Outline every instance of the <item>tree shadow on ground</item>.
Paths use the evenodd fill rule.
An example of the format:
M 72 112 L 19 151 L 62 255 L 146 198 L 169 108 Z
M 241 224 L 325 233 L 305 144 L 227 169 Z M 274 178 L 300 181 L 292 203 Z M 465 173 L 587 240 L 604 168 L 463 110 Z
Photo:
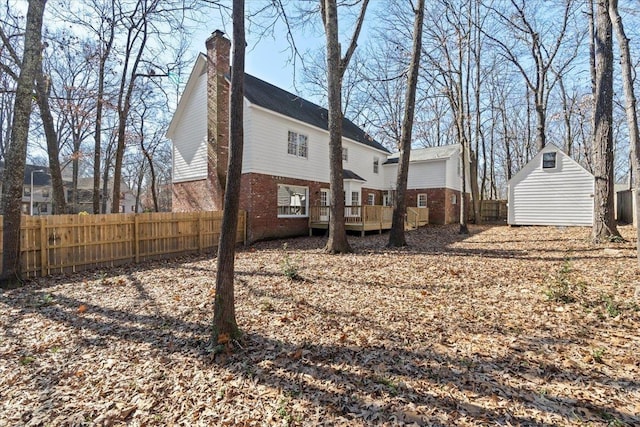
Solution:
M 388 345 L 357 345 L 318 339 L 319 343 L 286 341 L 248 330 L 231 353 L 214 356 L 206 351 L 209 325 L 201 321 L 189 322 L 179 317 L 162 314 L 142 314 L 130 310 L 112 309 L 59 294 L 46 304 L 46 294 L 36 287 L 27 291 L 2 293 L 0 302 L 12 311 L 9 317 L 7 337 L 11 338 L 11 324 L 19 325 L 20 317 L 35 313 L 51 322 L 63 323 L 71 332 L 90 331 L 94 337 L 80 340 L 80 346 L 101 348 L 112 340 L 147 344 L 157 357 L 179 352 L 205 369 L 212 364 L 240 377 L 281 392 L 287 398 L 288 412 L 293 421 L 312 423 L 329 416 L 348 423 L 374 424 L 387 423 L 429 425 L 447 425 L 459 423 L 489 424 L 551 425 L 556 422 L 571 423 L 593 422 L 605 424 L 612 420 L 633 425 L 640 422 L 636 414 L 627 413 L 608 404 L 599 404 L 587 399 L 544 392 L 545 385 L 550 383 L 583 384 L 595 387 L 606 385 L 610 390 L 638 390 L 639 382 L 633 378 L 612 378 L 549 363 L 533 366 L 521 356 L 527 351 L 538 351 L 542 344 L 549 345 L 549 338 L 532 338 L 511 349 L 510 353 L 497 357 L 476 354 L 472 359 L 442 353 L 429 342 L 411 348 L 404 343 L 402 331 L 389 332 Z M 46 372 L 33 372 L 34 378 L 50 375 Z M 52 378 L 42 384 L 55 384 L 56 379 Z M 539 416 L 554 421 L 544 424 Z M 295 403 L 300 403 L 305 410 L 296 409 Z M 82 313 L 77 310 L 80 304 L 86 307 Z M 520 408 L 517 414 L 508 408 Z M 561 340 L 552 345 L 565 345 Z

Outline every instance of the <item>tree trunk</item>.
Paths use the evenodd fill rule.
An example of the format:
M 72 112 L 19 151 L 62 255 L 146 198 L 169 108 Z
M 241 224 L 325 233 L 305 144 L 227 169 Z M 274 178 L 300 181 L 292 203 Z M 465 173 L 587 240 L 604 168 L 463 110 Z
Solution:
M 636 199 L 635 202 L 635 214 L 636 220 L 640 219 L 640 138 L 638 124 L 636 105 L 636 99 L 633 85 L 634 71 L 631 59 L 629 44 L 629 40 L 625 33 L 623 23 L 618 11 L 618 0 L 610 0 L 609 8 L 609 12 L 614 31 L 615 31 L 620 51 L 620 60 L 622 71 L 623 86 L 626 102 L 626 111 L 629 137 L 631 156 L 632 172 L 634 183 L 634 187 L 632 193 Z M 636 223 L 637 243 L 637 254 L 638 260 L 640 263 L 640 224 Z
M 243 143 L 243 113 L 244 79 L 245 45 L 244 12 L 244 0 L 233 0 L 233 41 L 230 112 L 230 133 L 228 165 L 224 199 L 224 207 L 217 259 L 216 291 L 214 305 L 214 315 L 211 347 L 227 344 L 229 340 L 237 338 L 240 334 L 235 315 L 234 286 L 234 267 L 236 236 L 240 201 Z
M 42 66 L 42 61 L 40 58 L 38 66 L 38 70 L 36 80 L 36 88 L 37 100 L 43 125 L 45 136 L 49 161 L 49 172 L 51 176 L 53 199 L 53 205 L 52 214 L 59 214 L 66 213 L 66 203 L 64 193 L 64 189 L 59 158 L 58 136 L 55 129 L 54 122 L 49 103 L 49 92 L 47 86 L 50 82 L 45 79 Z
M 3 266 L 0 282 L 1 287 L 9 287 L 20 283 L 20 241 L 21 209 L 25 168 L 34 83 L 38 70 L 42 49 L 41 39 L 44 9 L 46 4 L 46 0 L 30 0 L 27 13 L 23 57 L 16 89 L 10 146 L 7 153 L 2 199 L 4 220 L 3 235 Z
M 595 179 L 594 212 L 592 238 L 594 242 L 608 241 L 620 235 L 616 227 L 613 194 L 613 140 L 612 136 L 613 70 L 612 26 L 608 11 L 609 0 L 598 0 L 596 8 L 596 49 L 595 53 L 596 67 L 595 127 L 593 147 L 594 147 L 594 173 Z
M 401 134 L 399 159 L 396 189 L 396 201 L 393 212 L 392 225 L 389 236 L 388 246 L 397 247 L 406 245 L 405 233 L 406 195 L 413 127 L 415 112 L 415 104 L 422 46 L 422 33 L 424 17 L 424 0 L 419 0 L 414 12 L 415 14 L 413 34 L 413 48 L 408 77 Z
M 115 34 L 115 26 L 113 20 L 109 26 L 109 36 L 104 47 L 104 51 L 102 51 L 103 40 L 99 40 L 100 46 L 100 58 L 99 62 L 96 113 L 94 135 L 94 154 L 93 177 L 93 192 L 92 197 L 93 213 L 97 214 L 101 213 L 100 200 L 101 200 L 100 183 L 101 152 L 102 148 L 102 121 L 105 92 L 105 75 L 106 64 L 112 48 Z M 112 20 L 115 16 L 115 2 L 111 2 L 111 14 Z M 106 212 L 103 208 L 102 212 Z
M 329 223 L 329 237 L 324 250 L 330 253 L 349 253 L 351 249 L 346 237 L 344 210 L 345 200 L 343 178 L 342 151 L 342 114 L 341 97 L 340 46 L 338 40 L 338 27 L 337 6 L 335 0 L 320 0 L 324 3 L 322 8 L 327 44 L 327 74 L 328 96 L 328 119 L 330 162 L 330 179 L 331 203 Z

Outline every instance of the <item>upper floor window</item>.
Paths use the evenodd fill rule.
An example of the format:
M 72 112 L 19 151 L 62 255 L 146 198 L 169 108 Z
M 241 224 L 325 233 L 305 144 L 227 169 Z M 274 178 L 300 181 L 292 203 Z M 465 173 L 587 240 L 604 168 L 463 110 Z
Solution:
M 373 160 L 373 173 L 378 174 L 379 172 L 379 167 L 380 161 L 379 157 L 374 157 Z
M 342 158 L 344 162 L 347 162 L 348 160 L 348 148 L 344 147 L 342 149 Z
M 549 152 L 547 153 L 543 153 L 542 165 L 543 169 L 552 169 L 556 167 L 556 152 Z
M 308 158 L 308 136 L 300 134 L 290 131 L 288 133 L 288 154 L 294 155 L 299 157 Z

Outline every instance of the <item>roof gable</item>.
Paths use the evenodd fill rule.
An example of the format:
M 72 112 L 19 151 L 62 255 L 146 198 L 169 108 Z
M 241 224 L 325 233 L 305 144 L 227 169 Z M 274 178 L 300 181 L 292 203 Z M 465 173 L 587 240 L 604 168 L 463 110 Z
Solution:
M 528 163 L 509 180 L 507 184 L 510 186 L 516 184 L 521 181 L 535 170 L 540 167 L 542 162 L 541 159 L 544 153 L 552 152 L 556 152 L 558 156 L 576 165 L 587 176 L 594 176 L 581 165 L 568 155 L 564 151 L 554 144 L 547 144 L 544 148 L 537 153 Z
M 245 73 L 244 86 L 244 97 L 251 103 L 274 112 L 311 125 L 328 131 L 328 110 L 320 106 L 253 76 Z M 187 104 L 187 100 L 196 88 L 198 79 L 202 74 L 206 73 L 207 59 L 206 55 L 200 53 L 196 61 L 179 102 L 166 135 L 171 138 Z M 343 118 L 343 137 L 347 138 L 384 152 L 389 153 L 388 149 L 383 146 L 350 120 Z

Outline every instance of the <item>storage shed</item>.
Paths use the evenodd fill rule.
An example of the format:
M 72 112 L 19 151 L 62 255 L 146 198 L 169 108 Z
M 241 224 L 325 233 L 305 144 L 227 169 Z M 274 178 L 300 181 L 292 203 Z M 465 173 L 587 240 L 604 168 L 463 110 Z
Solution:
M 508 224 L 515 225 L 591 226 L 593 222 L 594 198 L 594 176 L 556 146 L 550 144 L 545 147 L 508 182 Z

